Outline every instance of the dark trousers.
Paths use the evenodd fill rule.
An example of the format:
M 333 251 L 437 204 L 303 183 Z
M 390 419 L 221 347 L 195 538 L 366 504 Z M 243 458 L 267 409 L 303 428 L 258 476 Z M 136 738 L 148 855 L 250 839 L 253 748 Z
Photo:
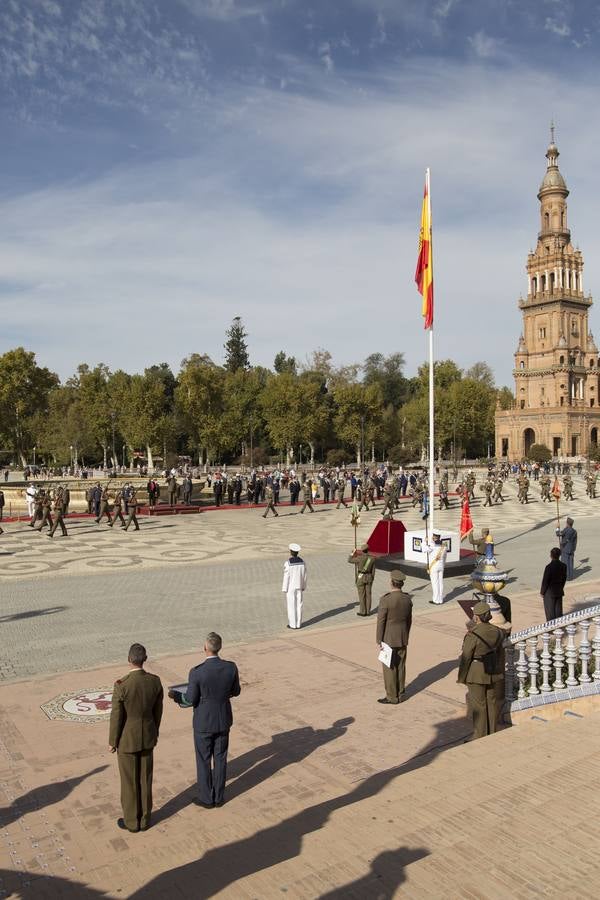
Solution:
M 129 526 L 133 524 L 135 530 L 139 530 L 139 526 L 138 521 L 136 515 L 136 507 L 130 507 L 128 519 L 124 530 L 128 530 Z
M 563 616 L 563 598 L 554 596 L 551 594 L 550 590 L 547 590 L 544 595 L 544 609 L 547 622 Z
M 498 716 L 498 697 L 503 688 L 504 683 L 502 679 L 499 683 L 487 685 L 472 683 L 468 684 L 468 700 L 472 716 L 474 731 L 473 737 L 477 739 L 496 732 Z M 500 690 L 497 685 L 502 685 Z
M 203 803 L 210 804 L 223 802 L 226 778 L 229 731 L 214 733 L 202 733 L 194 731 L 194 740 L 196 757 L 199 800 Z
M 566 564 L 567 568 L 567 580 L 572 580 L 574 576 L 574 553 L 570 553 L 563 551 L 561 554 L 561 561 Z
M 67 536 L 67 531 L 66 527 L 64 523 L 63 516 L 62 512 L 56 512 L 55 519 L 50 531 L 50 536 L 53 536 L 58 527 L 60 527 L 62 532 L 62 536 Z
M 369 615 L 371 610 L 372 598 L 372 581 L 366 582 L 361 580 L 357 582 L 357 589 L 359 600 L 359 615 Z
M 121 802 L 125 824 L 128 829 L 136 831 L 139 826 L 145 827 L 149 826 L 152 804 L 153 749 L 131 753 L 117 752 L 121 786 Z
M 125 527 L 125 521 L 120 507 L 114 507 L 113 512 L 114 520 L 108 523 L 112 527 L 115 521 L 120 520 L 121 524 L 121 527 Z
M 398 703 L 400 697 L 405 691 L 405 683 L 406 661 L 407 647 L 393 648 L 392 652 L 391 667 L 383 666 L 383 676 L 387 699 L 392 703 Z

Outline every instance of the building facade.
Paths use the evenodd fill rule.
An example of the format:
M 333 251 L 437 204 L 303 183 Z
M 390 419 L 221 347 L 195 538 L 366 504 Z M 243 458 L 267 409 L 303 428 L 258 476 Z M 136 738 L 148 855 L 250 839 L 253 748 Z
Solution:
M 523 319 L 522 331 L 515 356 L 515 403 L 511 410 L 496 410 L 495 424 L 496 456 L 514 461 L 526 457 L 532 444 L 545 444 L 556 458 L 587 456 L 591 447 L 597 445 L 600 426 L 598 351 L 589 327 L 588 315 L 593 299 L 583 293 L 583 254 L 572 246 L 567 217 L 567 199 L 569 192 L 558 166 L 559 153 L 552 130 L 551 142 L 546 153 L 547 168 L 537 196 L 540 202 L 540 227 L 536 248 L 527 258 L 528 295 L 518 300 Z

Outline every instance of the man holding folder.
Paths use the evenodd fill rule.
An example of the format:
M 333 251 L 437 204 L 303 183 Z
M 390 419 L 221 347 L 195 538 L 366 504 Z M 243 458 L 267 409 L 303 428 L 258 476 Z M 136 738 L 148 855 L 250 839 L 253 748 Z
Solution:
M 379 703 L 395 705 L 404 701 L 406 654 L 412 620 L 412 601 L 410 596 L 403 591 L 405 576 L 400 570 L 392 570 L 391 575 L 391 591 L 383 595 L 379 602 L 377 621 L 376 641 L 378 650 L 382 651 L 383 674 L 386 696 L 378 700 Z

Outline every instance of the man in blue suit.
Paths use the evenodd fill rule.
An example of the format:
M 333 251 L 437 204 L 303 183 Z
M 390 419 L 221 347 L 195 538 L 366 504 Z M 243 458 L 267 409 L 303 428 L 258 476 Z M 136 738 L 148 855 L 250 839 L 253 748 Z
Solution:
M 183 707 L 194 707 L 193 726 L 199 796 L 198 804 L 207 808 L 223 806 L 226 777 L 229 733 L 233 720 L 230 698 L 238 696 L 241 691 L 237 666 L 232 662 L 221 659 L 219 655 L 222 645 L 222 637 L 211 631 L 204 642 L 205 662 L 191 669 L 185 693 L 175 690 L 169 690 L 169 696 Z
M 574 521 L 569 516 L 566 520 L 566 526 L 563 530 L 556 529 L 556 534 L 560 539 L 561 561 L 567 565 L 567 580 L 572 580 L 574 576 L 574 556 L 577 545 L 577 531 L 573 528 Z

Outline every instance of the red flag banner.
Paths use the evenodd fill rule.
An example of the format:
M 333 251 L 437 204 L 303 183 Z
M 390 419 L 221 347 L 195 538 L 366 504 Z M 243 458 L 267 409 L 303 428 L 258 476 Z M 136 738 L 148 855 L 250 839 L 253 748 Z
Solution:
M 559 483 L 557 475 L 556 477 L 555 475 L 555 479 L 553 487 L 551 492 L 554 498 L 558 500 L 559 498 L 560 500 L 561 492 Z
M 473 529 L 474 525 L 471 516 L 468 495 L 465 493 L 462 505 L 460 528 L 460 540 L 463 541 Z
M 415 281 L 422 296 L 422 314 L 424 318 L 424 325 L 425 329 L 431 328 L 433 324 L 433 273 L 431 216 L 429 190 L 429 180 L 427 176 L 423 199 L 417 264 L 415 275 Z

